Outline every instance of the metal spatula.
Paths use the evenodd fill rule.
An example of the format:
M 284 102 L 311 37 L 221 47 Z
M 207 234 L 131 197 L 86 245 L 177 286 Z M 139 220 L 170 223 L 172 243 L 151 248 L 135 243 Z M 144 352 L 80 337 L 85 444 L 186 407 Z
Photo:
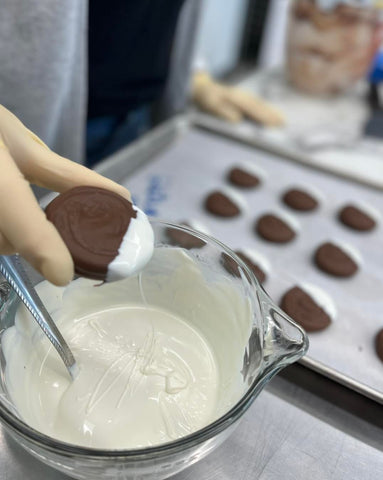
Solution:
M 12 255 L 10 256 L 0 256 L 0 271 L 22 301 L 39 325 L 61 357 L 72 379 L 74 378 L 77 372 L 77 367 L 75 359 L 69 347 L 63 337 L 35 290 L 27 274 L 22 266 L 18 255 Z

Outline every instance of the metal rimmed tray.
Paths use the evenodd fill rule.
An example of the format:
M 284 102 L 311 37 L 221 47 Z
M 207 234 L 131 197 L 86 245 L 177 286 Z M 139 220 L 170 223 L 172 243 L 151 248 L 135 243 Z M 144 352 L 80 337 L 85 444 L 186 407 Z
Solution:
M 199 111 L 195 112 L 195 123 L 213 131 L 218 131 L 228 136 L 306 165 L 310 165 L 320 170 L 326 171 L 383 190 L 383 164 L 381 160 L 383 153 L 383 143 L 381 139 L 364 135 L 365 128 L 371 114 L 367 99 L 367 86 L 362 81 L 340 96 L 312 96 L 300 92 L 287 82 L 283 68 L 260 69 L 256 67 L 232 79 L 234 85 L 266 100 L 280 109 L 285 118 L 285 124 L 279 128 L 265 128 L 252 122 L 244 120 L 236 124 L 231 124 L 211 115 Z
M 303 276 L 324 289 L 336 289 L 336 296 L 331 292 L 338 309 L 338 317 L 331 329 L 311 338 L 311 348 L 307 357 L 301 360 L 304 365 L 378 402 L 383 404 L 383 371 L 373 349 L 373 336 L 379 325 L 379 315 L 383 310 L 379 284 L 383 284 L 383 270 L 382 259 L 376 247 L 376 241 L 381 241 L 381 226 L 375 234 L 374 246 L 366 258 L 363 245 L 365 239 L 352 232 L 347 231 L 334 220 L 335 207 L 357 196 L 372 204 L 377 198 L 383 201 L 383 196 L 377 191 L 314 169 L 294 163 L 231 139 L 219 132 L 213 134 L 202 130 L 194 125 L 191 117 L 183 116 L 168 122 L 151 132 L 139 141 L 106 160 L 98 167 L 98 171 L 129 187 L 137 203 L 151 215 L 178 221 L 196 218 L 206 225 L 212 234 L 233 248 L 250 246 L 271 258 L 278 256 L 278 262 L 265 287 L 277 302 L 283 291 L 291 286 Z M 293 249 L 278 250 L 255 237 L 251 227 L 256 216 L 268 208 L 280 208 L 279 195 L 283 186 L 288 186 L 291 181 L 312 185 L 324 195 L 324 206 L 319 216 L 299 217 L 301 232 Z M 254 161 L 265 172 L 268 179 L 263 188 L 245 199 L 251 208 L 243 218 L 230 224 L 207 215 L 201 206 L 204 196 L 210 189 L 224 184 L 224 176 L 228 166 L 240 160 Z M 364 263 L 356 279 L 337 286 L 337 281 L 317 272 L 309 260 L 313 248 L 329 236 L 340 236 L 361 250 Z M 373 294 L 373 301 L 363 299 L 367 321 L 363 318 L 364 326 L 355 315 L 355 306 L 359 301 L 357 296 L 358 286 L 369 289 Z M 306 259 L 292 275 L 292 259 L 303 255 Z M 344 340 L 345 330 L 352 332 L 353 322 L 356 329 L 346 346 Z M 277 183 L 270 172 L 270 166 L 279 174 Z M 316 233 L 314 222 L 318 223 L 320 234 Z M 289 264 L 290 271 L 280 267 Z M 371 274 L 371 265 L 376 265 Z M 344 354 L 336 355 L 343 350 Z M 327 187 L 332 193 L 328 194 Z

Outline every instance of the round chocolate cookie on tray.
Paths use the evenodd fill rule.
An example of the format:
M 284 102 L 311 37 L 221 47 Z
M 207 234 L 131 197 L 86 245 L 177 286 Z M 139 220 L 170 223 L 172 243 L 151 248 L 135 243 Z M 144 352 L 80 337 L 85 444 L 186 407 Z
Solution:
M 358 262 L 360 261 L 358 253 L 348 245 L 333 243 L 335 242 L 326 242 L 319 246 L 314 255 L 314 260 L 319 269 L 330 275 L 337 277 L 351 277 L 358 271 L 359 267 Z
M 358 206 L 352 204 L 348 204 L 341 209 L 338 214 L 338 218 L 342 224 L 354 230 L 361 232 L 371 231 L 376 227 L 377 223 L 377 215 L 370 209 L 367 211 Z
M 305 285 L 296 286 L 287 291 L 283 296 L 280 303 L 281 308 L 294 320 L 298 323 L 308 332 L 312 332 L 324 330 L 329 326 L 336 315 L 336 309 L 330 297 L 322 289 L 310 284 L 303 284 Z
M 289 207 L 297 211 L 307 212 L 315 210 L 318 208 L 319 202 L 313 195 L 304 190 L 296 188 L 292 188 L 285 192 L 282 197 L 283 202 Z
M 228 172 L 227 179 L 231 184 L 237 187 L 245 189 L 251 189 L 257 187 L 262 183 L 262 179 L 264 175 L 258 168 L 250 164 L 244 163 L 240 163 L 236 165 Z
M 241 196 L 236 192 L 232 189 L 226 188 L 222 188 L 224 189 L 213 191 L 207 196 L 205 200 L 205 207 L 208 212 L 216 216 L 229 218 L 239 216 L 246 206 L 245 202 Z
M 98 187 L 80 186 L 71 189 L 57 196 L 46 208 L 46 216 L 56 227 L 73 258 L 76 273 L 85 277 L 106 281 L 112 281 L 124 278 L 141 270 L 150 259 L 152 255 L 154 246 L 153 232 L 150 224 L 145 214 L 125 198 L 113 192 Z
M 272 213 L 262 215 L 256 222 L 255 227 L 256 232 L 263 238 L 268 241 L 275 243 L 287 243 L 291 241 L 295 238 L 297 231 L 297 225 L 289 218 L 284 215 L 279 216 Z

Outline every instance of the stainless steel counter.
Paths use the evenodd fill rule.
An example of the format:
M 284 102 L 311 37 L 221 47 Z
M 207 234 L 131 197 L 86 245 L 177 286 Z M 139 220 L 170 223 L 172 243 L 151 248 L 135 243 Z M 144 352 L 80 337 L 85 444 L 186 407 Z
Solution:
M 173 478 L 177 480 L 227 480 L 293 480 L 365 480 L 377 480 L 383 478 L 383 452 L 371 444 L 383 446 L 383 430 L 364 420 L 320 398 L 288 380 L 279 376 L 272 381 L 270 385 L 259 397 L 252 406 L 235 432 L 220 448 L 205 459 Z M 63 480 L 69 478 L 45 466 L 25 452 L 0 429 L 0 480 Z M 362 437 L 365 441 L 359 440 L 354 434 L 340 430 L 342 426 Z

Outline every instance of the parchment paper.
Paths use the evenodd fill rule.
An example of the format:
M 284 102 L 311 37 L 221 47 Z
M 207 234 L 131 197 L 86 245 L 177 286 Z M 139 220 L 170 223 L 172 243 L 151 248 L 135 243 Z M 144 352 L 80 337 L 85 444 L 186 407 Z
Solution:
M 377 357 L 374 347 L 374 338 L 378 330 L 383 327 L 383 218 L 373 232 L 357 233 L 343 226 L 337 221 L 336 214 L 340 207 L 353 200 L 364 202 L 383 212 L 383 194 L 376 190 L 323 173 L 215 135 L 193 129 L 177 141 L 165 152 L 160 154 L 150 163 L 122 182 L 131 190 L 136 203 L 152 216 L 178 222 L 195 218 L 209 228 L 209 233 L 233 248 L 252 248 L 264 255 L 271 264 L 271 270 L 264 287 L 278 304 L 285 291 L 300 282 L 308 282 L 320 287 L 328 293 L 336 305 L 337 317 L 326 331 L 310 334 L 309 356 L 342 373 L 379 391 L 383 392 L 383 364 Z M 225 178 L 228 170 L 239 161 L 251 162 L 267 174 L 261 186 L 249 192 L 236 190 L 243 196 L 248 208 L 241 216 L 234 219 L 220 219 L 206 212 L 203 207 L 204 198 L 212 190 L 227 185 Z M 329 276 L 318 270 L 311 260 L 317 245 L 329 239 L 333 239 L 350 244 L 359 251 L 363 262 L 358 273 L 352 279 L 340 279 Z M 263 240 L 254 232 L 254 222 L 263 213 L 276 210 L 288 212 L 299 223 L 300 231 L 295 240 L 289 244 L 276 245 Z M 295 185 L 303 185 L 308 189 L 312 188 L 319 192 L 321 198 L 319 210 L 309 213 L 297 213 L 283 206 L 280 197 L 285 190 Z
M 302 94 L 287 84 L 283 70 L 279 69 L 254 70 L 236 85 L 269 101 L 283 112 L 286 124 L 281 128 L 263 128 L 253 122 L 243 121 L 234 125 L 200 111 L 196 116 L 197 123 L 219 129 L 242 140 L 262 144 L 266 149 L 294 157 L 301 162 L 354 179 L 358 179 L 369 185 L 383 189 L 383 141 L 377 138 L 364 136 L 364 129 L 370 113 L 366 97 L 367 86 L 362 82 L 349 91 L 339 96 L 327 97 L 316 97 Z

